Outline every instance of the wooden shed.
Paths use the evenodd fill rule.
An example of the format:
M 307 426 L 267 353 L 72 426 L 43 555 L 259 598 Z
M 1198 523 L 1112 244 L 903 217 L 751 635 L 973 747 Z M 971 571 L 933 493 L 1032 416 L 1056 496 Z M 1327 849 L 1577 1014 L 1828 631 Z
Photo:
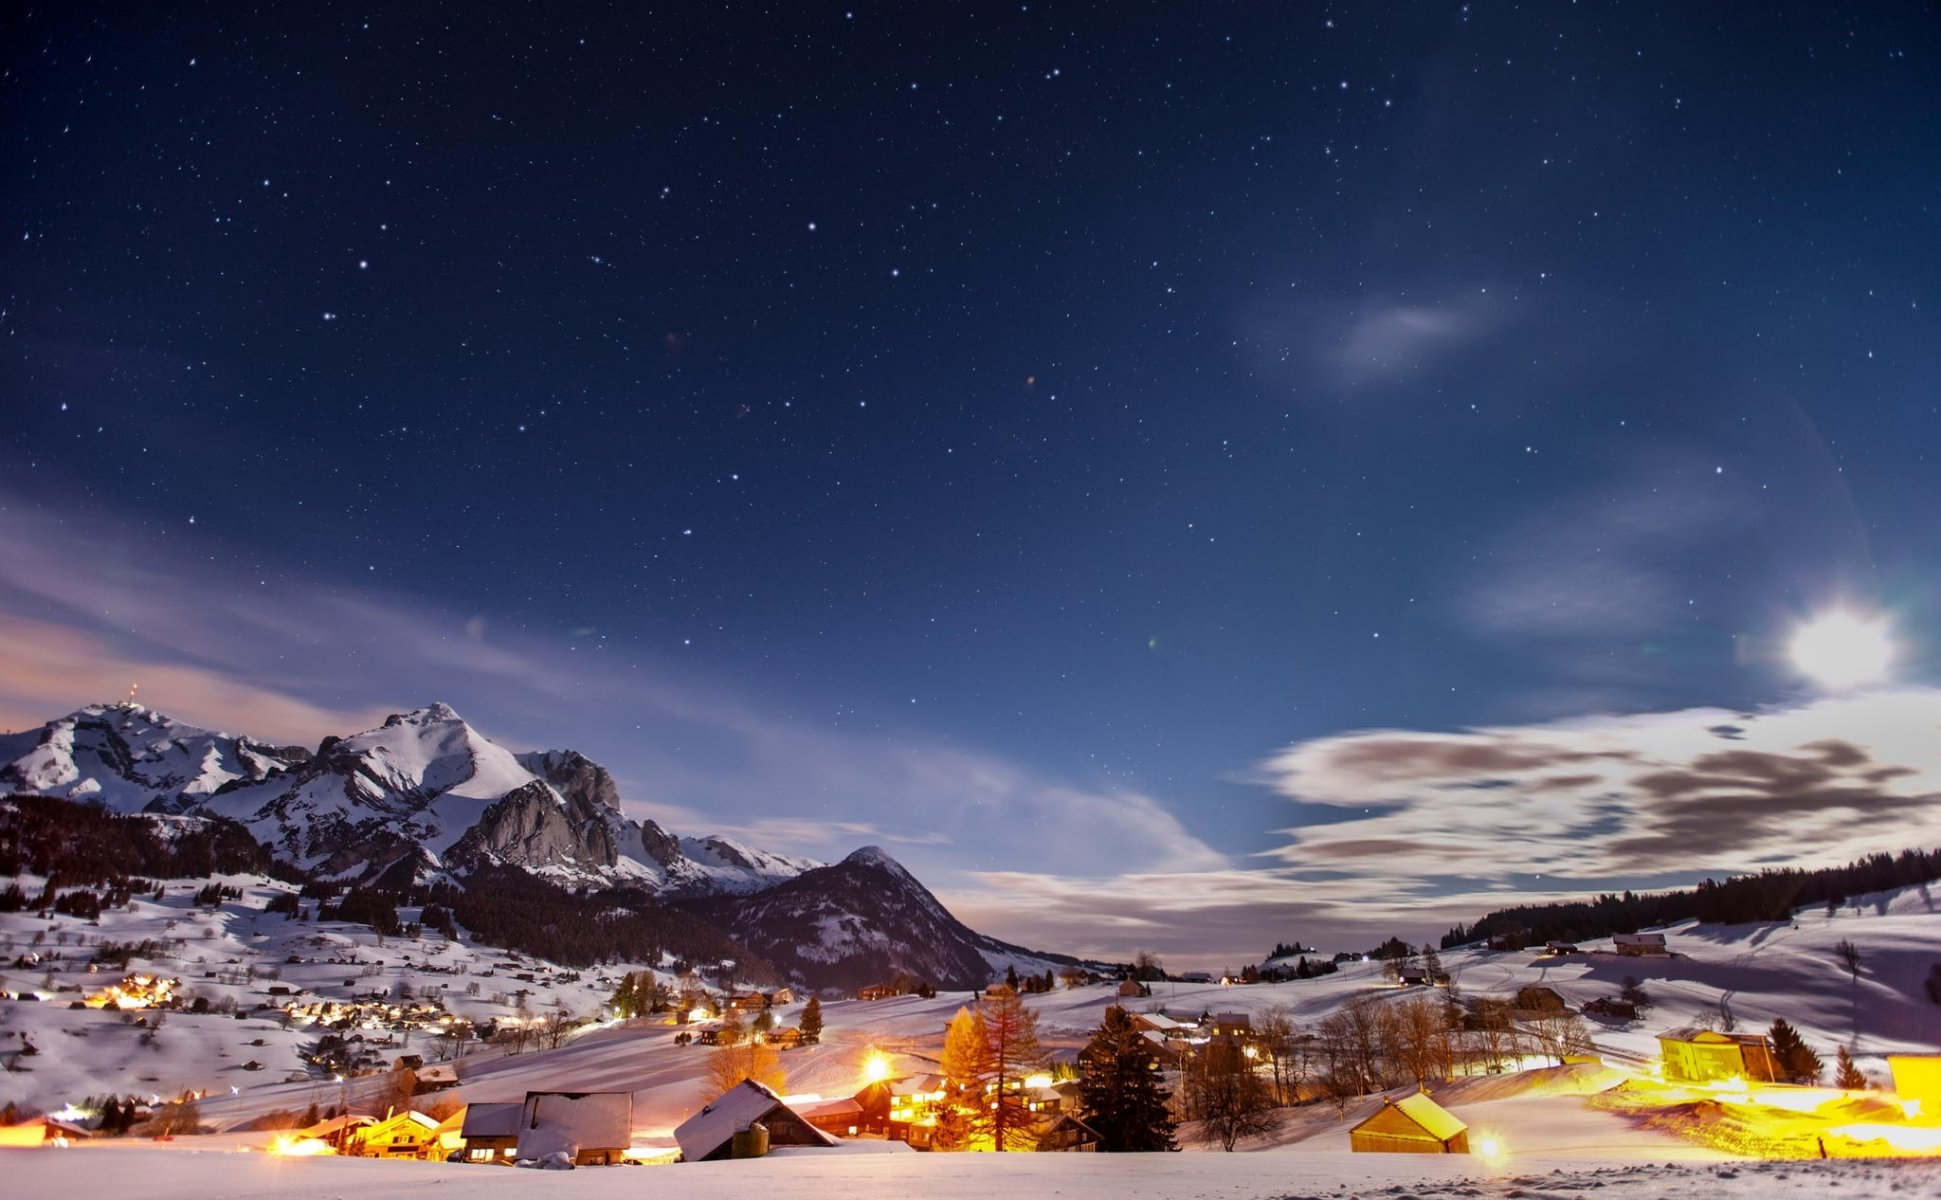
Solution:
M 1658 1034 L 1665 1080 L 1698 1083 L 1737 1078 L 1749 1081 L 1773 1082 L 1780 1076 L 1766 1036 L 1756 1032 L 1723 1032 L 1688 1026 Z
M 1468 1153 L 1467 1126 L 1423 1092 L 1397 1100 L 1386 1099 L 1381 1109 L 1350 1130 L 1350 1150 L 1356 1152 Z

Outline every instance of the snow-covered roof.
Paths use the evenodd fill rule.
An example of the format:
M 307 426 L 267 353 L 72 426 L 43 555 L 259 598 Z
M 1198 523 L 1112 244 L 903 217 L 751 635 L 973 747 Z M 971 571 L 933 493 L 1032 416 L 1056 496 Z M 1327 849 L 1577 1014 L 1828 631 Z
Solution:
M 575 1157 L 585 1148 L 626 1148 L 631 1142 L 633 1097 L 631 1092 L 529 1092 L 522 1107 L 516 1155 L 519 1159 L 541 1158 L 559 1151 Z
M 744 1080 L 675 1129 L 674 1135 L 686 1162 L 701 1162 L 752 1123 L 762 1121 L 778 1109 L 786 1109 L 798 1117 L 802 1115 L 787 1107 L 777 1094 L 753 1080 Z M 825 1139 L 828 1145 L 837 1145 L 837 1140 L 811 1127 L 812 1132 Z
M 524 1104 L 517 1102 L 499 1103 L 472 1103 L 465 1108 L 461 1129 L 461 1136 L 468 1139 L 495 1137 L 516 1137 L 519 1132 Z
M 1356 1126 L 1357 1130 L 1380 1121 L 1390 1108 L 1400 1113 L 1437 1140 L 1445 1142 L 1467 1130 L 1466 1124 L 1435 1102 L 1428 1094 L 1419 1092 L 1399 1099 L 1388 1099 L 1384 1107 Z

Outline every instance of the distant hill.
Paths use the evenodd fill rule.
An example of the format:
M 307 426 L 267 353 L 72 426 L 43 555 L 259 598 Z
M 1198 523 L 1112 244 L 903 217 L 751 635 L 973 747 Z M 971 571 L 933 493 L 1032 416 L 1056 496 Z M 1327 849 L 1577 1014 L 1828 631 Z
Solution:
M 1491 912 L 1467 928 L 1458 925 L 1440 940 L 1444 948 L 1502 938 L 1522 947 L 1552 940 L 1574 942 L 1689 921 L 1724 924 L 1791 920 L 1795 909 L 1831 903 L 1838 907 L 1851 897 L 1933 882 L 1941 877 L 1941 851 L 1906 850 L 1897 856 L 1879 854 L 1838 867 L 1813 870 L 1771 869 L 1752 875 L 1729 877 L 1723 882 L 1705 881 L 1691 889 L 1643 894 L 1604 894 L 1587 901 L 1521 906 Z

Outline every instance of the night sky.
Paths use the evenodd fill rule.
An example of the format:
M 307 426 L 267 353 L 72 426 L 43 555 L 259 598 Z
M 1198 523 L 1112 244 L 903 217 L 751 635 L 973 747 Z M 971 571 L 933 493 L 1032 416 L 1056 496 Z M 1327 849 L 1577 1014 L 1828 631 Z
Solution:
M 1361 948 L 1393 932 L 1423 938 L 1513 897 L 1674 881 L 1941 840 L 1941 321 L 1941 18 L 1930 4 L 919 5 L 47 5 L 0 16 L 0 726 L 17 729 L 125 692 L 189 722 L 307 743 L 440 699 L 506 745 L 577 747 L 616 771 L 635 815 L 821 858 L 879 841 L 980 929 L 1040 946 L 1226 966 L 1296 937 Z M 1892 669 L 1839 692 L 1800 672 L 1785 649 L 1796 625 L 1838 608 L 1890 630 Z

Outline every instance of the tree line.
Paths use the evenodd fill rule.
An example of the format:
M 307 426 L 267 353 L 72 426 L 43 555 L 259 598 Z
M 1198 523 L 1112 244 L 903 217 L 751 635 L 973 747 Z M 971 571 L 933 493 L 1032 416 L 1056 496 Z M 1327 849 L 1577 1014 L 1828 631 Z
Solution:
M 1753 875 L 1729 877 L 1721 882 L 1708 879 L 1690 889 L 1644 894 L 1601 894 L 1591 900 L 1519 906 L 1489 913 L 1468 927 L 1457 925 L 1440 940 L 1445 948 L 1486 940 L 1504 939 L 1514 948 L 1551 941 L 1582 941 L 1695 919 L 1704 923 L 1733 924 L 1790 920 L 1797 908 L 1822 904 L 1834 909 L 1856 896 L 1930 883 L 1941 878 L 1941 850 L 1909 850 L 1896 855 L 1878 853 L 1842 866 L 1822 869 L 1770 868 Z

